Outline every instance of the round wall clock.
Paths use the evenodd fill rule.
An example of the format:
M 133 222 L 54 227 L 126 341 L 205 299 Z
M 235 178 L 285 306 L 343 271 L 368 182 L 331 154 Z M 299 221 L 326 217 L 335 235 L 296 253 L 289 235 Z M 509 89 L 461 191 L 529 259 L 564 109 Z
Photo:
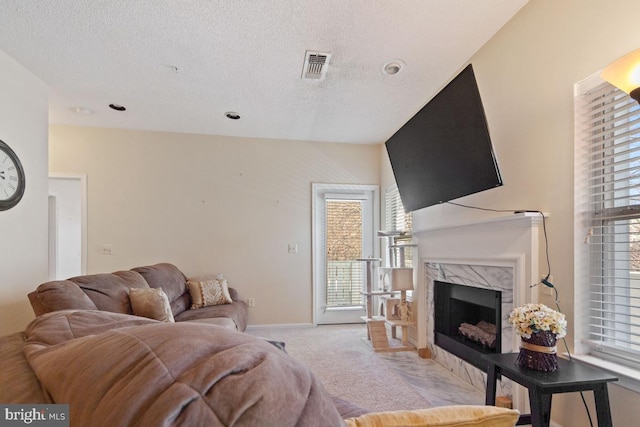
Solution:
M 15 153 L 7 144 L 0 140 L 0 211 L 7 210 L 15 206 L 21 199 L 24 193 L 25 187 L 25 174 L 21 162 Z

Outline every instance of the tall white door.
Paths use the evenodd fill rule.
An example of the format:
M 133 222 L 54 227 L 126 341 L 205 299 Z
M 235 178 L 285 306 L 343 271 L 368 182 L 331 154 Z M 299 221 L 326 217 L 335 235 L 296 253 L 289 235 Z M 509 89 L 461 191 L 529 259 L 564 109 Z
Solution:
M 60 280 L 86 274 L 86 177 L 82 175 L 72 176 L 55 175 L 49 177 L 49 267 L 51 280 Z
M 377 230 L 379 226 L 379 195 L 377 186 L 362 185 L 313 184 L 314 207 L 313 233 L 314 247 L 314 324 L 359 323 L 366 313 L 364 299 L 362 293 L 366 284 L 366 264 L 358 259 L 378 256 L 379 246 L 375 244 Z

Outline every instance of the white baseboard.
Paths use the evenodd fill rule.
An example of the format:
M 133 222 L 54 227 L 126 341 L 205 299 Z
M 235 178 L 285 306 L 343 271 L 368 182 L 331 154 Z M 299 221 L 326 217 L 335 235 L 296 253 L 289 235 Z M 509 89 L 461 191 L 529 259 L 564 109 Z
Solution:
M 253 330 L 274 329 L 280 329 L 303 328 L 311 328 L 316 327 L 311 323 L 292 323 L 294 324 L 288 323 L 290 324 L 278 324 L 256 325 L 247 325 L 247 330 Z

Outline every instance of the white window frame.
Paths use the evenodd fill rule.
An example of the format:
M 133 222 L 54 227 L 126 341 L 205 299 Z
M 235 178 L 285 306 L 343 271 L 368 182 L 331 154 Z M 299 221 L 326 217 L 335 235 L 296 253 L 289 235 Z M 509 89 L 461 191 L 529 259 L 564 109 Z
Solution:
M 593 196 L 589 189 L 588 179 L 593 171 L 602 170 L 605 174 L 609 173 L 605 168 L 593 167 L 594 162 L 588 160 L 589 153 L 585 138 L 595 126 L 589 129 L 585 122 L 585 115 L 588 111 L 584 105 L 584 95 L 593 91 L 602 90 L 606 92 L 619 91 L 616 96 L 624 94 L 601 79 L 599 75 L 594 75 L 575 85 L 574 98 L 575 141 L 574 164 L 575 218 L 574 231 L 575 277 L 574 300 L 575 311 L 574 332 L 574 358 L 605 369 L 615 374 L 620 378 L 619 385 L 640 393 L 640 365 L 633 353 L 608 346 L 605 339 L 598 341 L 597 333 L 592 331 L 589 325 L 592 321 L 594 302 L 594 288 L 591 276 L 594 268 L 600 265 L 602 270 L 601 276 L 607 276 L 607 269 L 611 269 L 604 255 L 610 245 L 600 244 L 604 252 L 596 251 L 595 262 L 593 252 L 598 246 L 593 243 L 598 237 L 597 225 L 594 221 L 594 211 L 590 210 L 589 203 Z M 603 294 L 601 302 L 606 303 L 608 297 Z M 614 263 L 621 262 L 616 254 Z M 626 259 L 627 271 L 630 262 Z M 628 278 L 626 286 L 631 286 Z M 602 286 L 606 289 L 607 281 Z M 601 209 L 607 210 L 607 206 Z

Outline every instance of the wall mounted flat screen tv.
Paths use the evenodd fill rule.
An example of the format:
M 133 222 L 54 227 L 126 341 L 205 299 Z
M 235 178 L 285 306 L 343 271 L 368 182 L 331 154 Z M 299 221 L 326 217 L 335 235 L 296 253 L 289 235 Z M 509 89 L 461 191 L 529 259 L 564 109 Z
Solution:
M 386 142 L 386 147 L 398 188 L 405 210 L 409 212 L 500 186 L 503 184 L 493 149 L 483 106 L 471 63 L 447 85 Z

